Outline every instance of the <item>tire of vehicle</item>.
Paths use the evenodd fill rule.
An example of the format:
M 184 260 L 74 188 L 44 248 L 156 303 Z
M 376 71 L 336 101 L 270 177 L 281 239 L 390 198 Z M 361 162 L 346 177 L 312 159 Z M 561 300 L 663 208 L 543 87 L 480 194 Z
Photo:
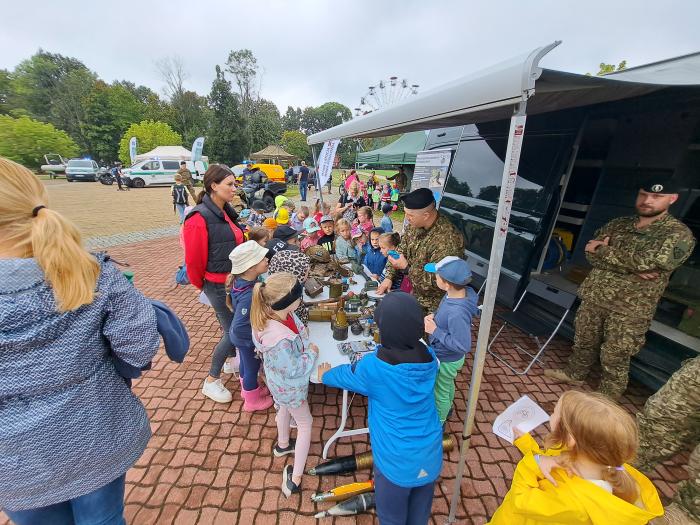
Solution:
M 105 185 L 110 185 L 110 186 L 114 184 L 114 178 L 112 177 L 104 177 L 102 178 L 101 178 L 100 182 Z
M 269 213 L 270 212 L 274 210 L 275 206 L 274 196 L 270 193 L 266 193 L 263 197 L 263 203 L 265 207 L 265 211 Z
M 132 186 L 135 188 L 141 188 L 145 187 L 145 183 L 143 179 L 139 178 L 134 178 L 132 181 Z
M 67 182 L 72 182 L 75 180 L 73 179 L 66 177 Z

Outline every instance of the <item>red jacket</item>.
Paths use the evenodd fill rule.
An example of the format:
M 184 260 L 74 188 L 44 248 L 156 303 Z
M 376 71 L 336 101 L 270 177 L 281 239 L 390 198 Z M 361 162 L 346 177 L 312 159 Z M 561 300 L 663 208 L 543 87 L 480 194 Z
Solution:
M 195 213 L 185 221 L 183 228 L 182 237 L 184 241 L 186 269 L 190 282 L 199 289 L 202 289 L 205 280 L 214 283 L 225 283 L 228 273 L 214 273 L 206 272 L 208 257 L 208 233 L 205 219 L 199 213 Z M 233 223 L 225 212 L 224 217 L 233 231 L 236 241 L 236 245 L 241 244 L 244 240 L 243 232 Z

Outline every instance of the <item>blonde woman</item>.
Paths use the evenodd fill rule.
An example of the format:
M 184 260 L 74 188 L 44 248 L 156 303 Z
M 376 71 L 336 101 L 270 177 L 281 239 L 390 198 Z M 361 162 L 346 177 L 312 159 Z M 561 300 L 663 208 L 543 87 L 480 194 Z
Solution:
M 347 194 L 341 195 L 334 212 L 342 214 L 342 217 L 352 223 L 357 216 L 357 209 L 366 205 L 364 198 L 362 196 L 358 182 L 355 180 L 350 185 Z
M 16 525 L 42 523 L 61 524 L 122 524 L 125 474 L 143 453 L 151 433 L 145 409 L 116 371 L 115 360 L 141 369 L 155 356 L 159 342 L 154 310 L 151 305 L 104 256 L 96 256 L 83 249 L 78 228 L 50 207 L 44 186 L 29 170 L 0 156 L 0 350 L 0 506 Z

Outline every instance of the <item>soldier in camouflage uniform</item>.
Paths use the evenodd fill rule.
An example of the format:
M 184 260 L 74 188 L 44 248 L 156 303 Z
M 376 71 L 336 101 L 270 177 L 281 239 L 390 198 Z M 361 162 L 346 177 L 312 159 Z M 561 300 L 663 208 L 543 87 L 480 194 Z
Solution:
M 182 177 L 183 183 L 186 187 L 188 191 L 196 202 L 197 196 L 193 184 L 193 179 L 192 174 L 189 170 L 185 161 L 181 161 L 179 170 L 176 173 Z
M 398 247 L 401 257 L 394 261 L 396 267 L 387 261 L 385 280 L 378 287 L 378 292 L 387 293 L 397 272 L 405 271 L 410 279 L 415 297 L 427 313 L 435 312 L 444 294 L 436 285 L 435 275 L 424 271 L 424 265 L 430 262 L 440 260 L 447 256 L 464 257 L 464 238 L 453 224 L 437 210 L 432 192 L 425 187 L 414 191 L 402 197 L 404 204 L 408 225 Z
M 572 355 L 565 370 L 545 370 L 545 376 L 574 384 L 582 384 L 595 360 L 600 357 L 602 376 L 599 391 L 617 400 L 625 390 L 628 382 L 630 360 L 642 347 L 658 302 L 668 283 L 671 273 L 687 259 L 693 250 L 695 241 L 688 227 L 668 213 L 668 209 L 679 196 L 667 181 L 654 181 L 639 190 L 636 203 L 637 216 L 614 219 L 597 231 L 594 239 L 588 242 L 585 252 L 592 269 L 577 293 L 582 300 L 575 319 L 575 335 Z
M 678 486 L 677 500 L 668 507 L 665 516 L 653 523 L 692 523 L 689 519 L 683 520 L 683 515 L 700 521 L 700 355 L 683 363 L 681 367 L 658 392 L 648 399 L 642 413 L 637 414 L 639 429 L 639 447 L 636 464 L 641 470 L 650 471 L 660 462 L 670 458 L 678 452 L 694 446 L 688 465 L 689 479 Z

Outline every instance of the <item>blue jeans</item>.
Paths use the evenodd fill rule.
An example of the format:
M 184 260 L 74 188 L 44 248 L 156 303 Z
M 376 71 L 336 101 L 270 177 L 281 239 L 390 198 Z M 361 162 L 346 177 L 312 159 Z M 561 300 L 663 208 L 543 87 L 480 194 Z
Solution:
M 214 378 L 219 378 L 225 361 L 229 357 L 235 356 L 235 349 L 229 338 L 229 329 L 233 318 L 233 314 L 226 304 L 226 296 L 225 285 L 222 283 L 213 283 L 205 280 L 202 289 L 213 308 L 215 312 L 223 333 L 221 338 L 215 347 L 210 368 L 209 375 Z
M 258 388 L 258 375 L 261 364 L 261 360 L 256 356 L 254 348 L 245 349 L 244 348 L 239 349 L 240 358 L 239 365 L 239 374 L 243 381 L 243 389 L 247 391 L 251 391 Z
M 299 184 L 299 188 L 301 201 L 306 201 L 308 181 L 302 181 L 300 180 Z
M 430 518 L 434 488 L 434 481 L 422 486 L 408 488 L 395 485 L 384 476 L 375 465 L 374 469 L 375 479 L 375 491 L 377 515 L 381 525 L 426 525 Z
M 181 225 L 184 221 L 185 217 L 185 212 L 186 204 L 175 204 L 176 209 L 178 213 Z
M 14 524 L 19 525 L 126 525 L 123 515 L 124 506 L 125 474 L 110 483 L 88 494 L 60 503 L 35 509 L 16 511 L 4 510 Z

